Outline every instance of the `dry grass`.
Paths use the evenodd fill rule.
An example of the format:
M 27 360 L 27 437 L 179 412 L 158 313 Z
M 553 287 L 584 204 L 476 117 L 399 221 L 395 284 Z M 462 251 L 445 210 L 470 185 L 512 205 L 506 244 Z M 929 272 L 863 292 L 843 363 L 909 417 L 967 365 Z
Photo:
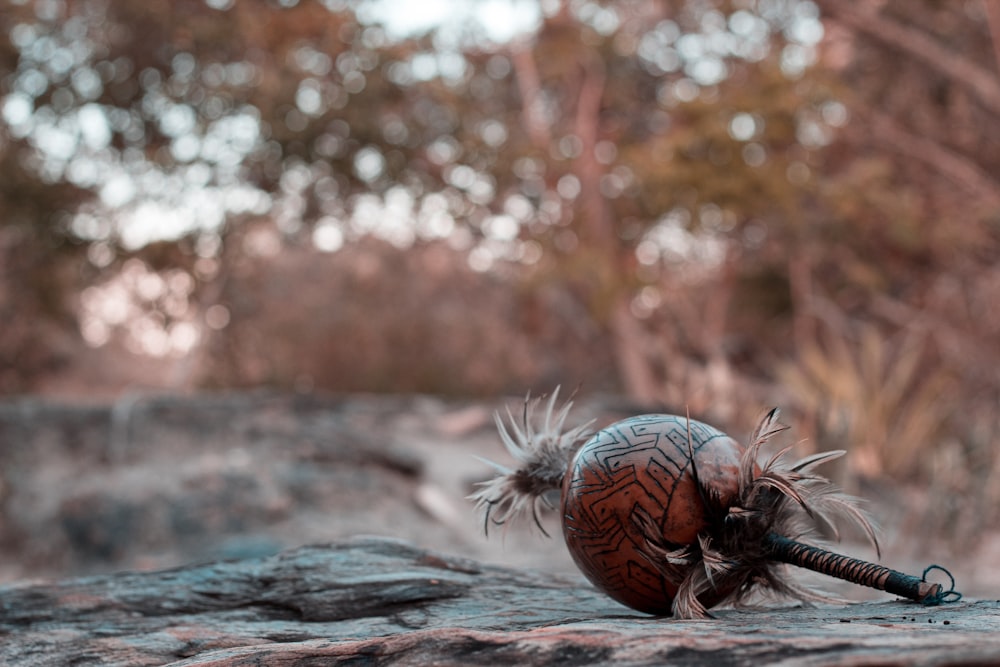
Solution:
M 907 328 L 888 336 L 875 326 L 867 323 L 845 332 L 827 326 L 809 342 L 799 345 L 793 360 L 778 365 L 777 378 L 789 394 L 801 423 L 797 430 L 820 450 L 839 448 L 849 450 L 840 482 L 846 487 L 877 502 L 882 512 L 893 517 L 894 533 L 914 552 L 925 550 L 930 540 L 952 546 L 956 556 L 976 548 L 1000 520 L 1000 457 L 995 447 L 1000 421 L 995 405 L 981 397 L 969 397 L 970 392 L 936 356 L 933 342 L 917 328 Z
M 955 406 L 954 380 L 929 355 L 924 336 L 914 330 L 904 330 L 892 336 L 885 335 L 874 325 L 867 324 L 847 333 L 834 332 L 829 326 L 821 329 L 814 339 L 799 345 L 793 360 L 779 365 L 777 375 L 796 403 L 796 407 L 820 449 L 841 448 L 849 450 L 852 470 L 867 477 L 887 475 L 900 481 L 922 478 L 938 459 L 947 432 L 946 424 Z

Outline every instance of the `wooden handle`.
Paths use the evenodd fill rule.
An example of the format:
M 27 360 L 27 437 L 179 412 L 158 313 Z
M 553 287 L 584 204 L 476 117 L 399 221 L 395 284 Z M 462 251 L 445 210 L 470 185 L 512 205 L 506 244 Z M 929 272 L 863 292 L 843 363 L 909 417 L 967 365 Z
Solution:
M 928 582 L 916 577 L 902 573 L 880 565 L 838 554 L 772 533 L 765 537 L 765 543 L 774 559 L 857 584 L 884 591 L 926 604 L 936 604 L 942 601 L 946 594 L 940 584 Z

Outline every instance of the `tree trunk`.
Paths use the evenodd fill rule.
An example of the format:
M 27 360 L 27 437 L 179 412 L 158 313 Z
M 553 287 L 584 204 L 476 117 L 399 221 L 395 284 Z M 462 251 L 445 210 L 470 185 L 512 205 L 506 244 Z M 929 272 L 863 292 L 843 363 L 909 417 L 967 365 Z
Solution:
M 641 405 L 655 405 L 663 402 L 663 393 L 661 383 L 657 381 L 646 346 L 646 336 L 640 324 L 632 313 L 627 295 L 620 295 L 611 314 L 610 328 L 612 337 L 612 343 L 620 379 L 624 389 L 629 398 Z

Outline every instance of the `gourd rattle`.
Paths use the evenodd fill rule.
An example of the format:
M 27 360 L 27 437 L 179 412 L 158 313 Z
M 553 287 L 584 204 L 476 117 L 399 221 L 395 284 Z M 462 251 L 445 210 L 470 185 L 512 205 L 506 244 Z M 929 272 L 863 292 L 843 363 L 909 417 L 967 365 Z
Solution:
M 959 593 L 926 580 L 932 565 L 921 579 L 872 563 L 836 554 L 798 540 L 820 529 L 838 537 L 836 520 L 846 520 L 862 530 L 879 553 L 874 527 L 854 497 L 845 494 L 813 469 L 846 453 L 842 450 L 818 453 L 795 462 L 786 462 L 787 447 L 761 464 L 758 460 L 762 445 L 787 427 L 780 425 L 776 408 L 765 415 L 745 448 L 716 428 L 684 417 L 661 414 L 634 416 L 592 433 L 592 421 L 569 429 L 565 424 L 572 402 L 556 410 L 558 388 L 549 398 L 540 421 L 533 413 L 541 401 L 526 399 L 520 421 L 508 411 L 509 422 L 495 415 L 500 437 L 519 465 L 512 469 L 487 461 L 500 473 L 472 495 L 487 524 L 504 524 L 529 513 L 544 533 L 538 515 L 540 503 L 554 504 L 546 497 L 559 490 L 564 540 L 577 566 L 596 587 L 619 602 L 640 611 L 683 618 L 702 618 L 713 605 L 743 601 L 756 591 L 816 601 L 825 598 L 788 580 L 781 563 L 788 563 L 932 605 L 961 598 Z

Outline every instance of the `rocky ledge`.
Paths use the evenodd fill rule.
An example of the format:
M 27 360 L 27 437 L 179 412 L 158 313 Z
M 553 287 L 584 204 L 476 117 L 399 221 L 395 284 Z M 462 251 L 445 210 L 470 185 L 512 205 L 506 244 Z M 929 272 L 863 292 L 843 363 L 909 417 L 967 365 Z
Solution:
M 739 665 L 743 664 L 846 665 L 1000 664 L 1000 601 L 977 600 L 933 607 L 900 601 L 867 602 L 840 606 L 761 608 L 718 611 L 714 620 L 682 621 L 645 616 L 615 604 L 578 578 L 492 565 L 418 548 L 405 541 L 376 538 L 357 538 L 330 544 L 303 547 L 264 557 L 206 563 L 152 572 L 132 572 L 68 579 L 52 583 L 21 583 L 0 588 L 0 663 L 15 665 L 153 665 L 194 666 L 358 664 L 389 665 L 598 665 Z

